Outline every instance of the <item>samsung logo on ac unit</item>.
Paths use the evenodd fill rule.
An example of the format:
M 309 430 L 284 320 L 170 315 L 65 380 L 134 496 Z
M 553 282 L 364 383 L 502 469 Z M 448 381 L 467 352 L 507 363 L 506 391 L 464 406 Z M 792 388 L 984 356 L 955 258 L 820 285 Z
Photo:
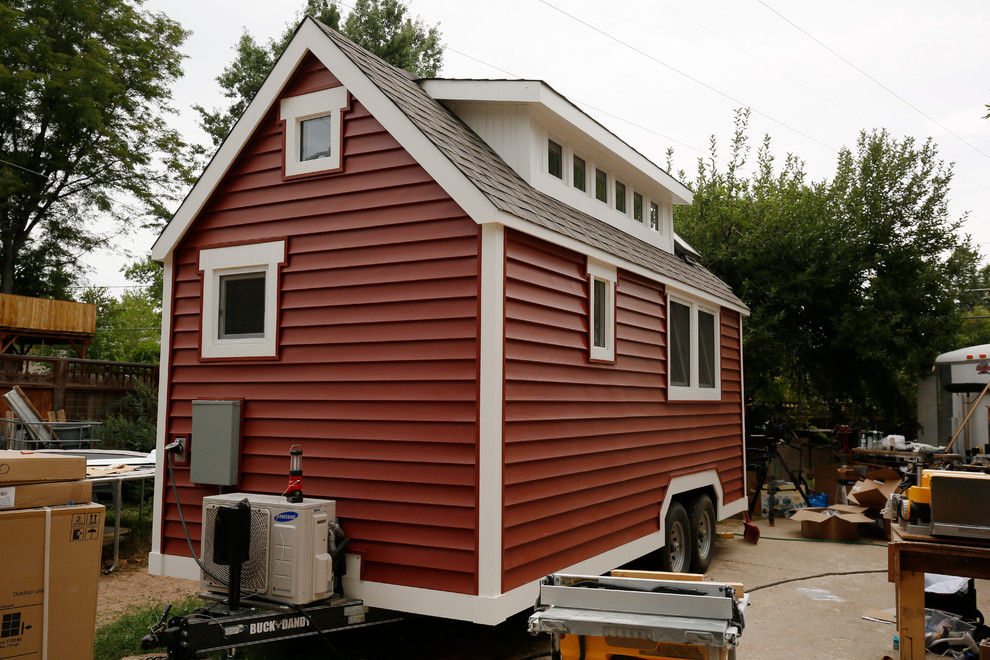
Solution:
M 294 511 L 288 511 L 277 514 L 274 519 L 279 522 L 288 522 L 293 520 L 298 517 L 298 513 Z

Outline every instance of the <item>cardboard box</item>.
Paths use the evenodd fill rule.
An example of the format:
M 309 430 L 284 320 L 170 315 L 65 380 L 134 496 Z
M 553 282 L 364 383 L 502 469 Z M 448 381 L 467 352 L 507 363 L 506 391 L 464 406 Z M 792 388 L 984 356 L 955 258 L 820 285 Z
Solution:
M 86 659 L 92 658 L 105 507 L 92 503 L 71 506 L 0 511 L 0 650 L 0 660 L 12 658 Z
M 797 510 L 790 519 L 801 522 L 801 535 L 808 538 L 841 541 L 854 541 L 859 537 L 858 527 L 859 523 L 873 523 L 873 519 L 862 514 L 868 507 L 847 505 L 835 505 L 825 508 L 808 508 Z
M 828 465 L 816 465 L 811 472 L 815 482 L 815 490 L 827 494 L 829 504 L 843 503 L 840 496 L 841 491 L 840 482 L 856 481 L 862 478 L 861 473 L 855 467 L 843 466 L 839 467 Z
M 865 475 L 864 479 L 853 485 L 848 494 L 848 501 L 878 511 L 882 510 L 886 505 L 890 497 L 896 490 L 902 479 L 901 473 L 889 468 L 884 468 Z
M 0 485 L 82 480 L 86 478 L 86 459 L 82 456 L 68 456 L 24 451 L 0 450 Z
M 92 482 L 85 480 L 75 481 L 11 485 L 0 485 L 0 510 L 18 509 L 47 506 L 57 506 L 87 503 L 92 500 Z
M 802 508 L 807 506 L 800 492 L 796 490 L 779 490 L 775 493 L 774 512 L 775 517 L 782 517 L 789 512 L 795 509 Z M 766 518 L 769 514 L 769 503 L 768 492 L 761 492 L 761 515 Z M 792 489 L 794 484 L 788 484 Z

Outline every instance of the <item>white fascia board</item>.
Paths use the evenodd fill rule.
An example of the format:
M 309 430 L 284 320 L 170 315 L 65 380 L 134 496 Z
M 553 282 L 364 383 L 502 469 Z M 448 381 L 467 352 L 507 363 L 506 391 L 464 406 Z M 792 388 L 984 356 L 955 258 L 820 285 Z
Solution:
M 542 88 L 546 85 L 540 80 L 474 80 L 440 79 L 433 78 L 420 81 L 421 87 L 433 98 L 443 101 L 470 101 L 520 103 L 541 103 Z
M 613 264 L 617 267 L 662 284 L 666 287 L 698 299 L 708 301 L 746 316 L 750 313 L 748 308 L 717 297 L 712 294 L 668 277 L 624 259 L 614 254 L 545 228 L 506 212 L 499 211 L 494 221 L 515 230 L 608 264 Z
M 180 241 L 212 194 L 274 102 L 307 52 L 311 52 L 447 192 L 470 217 L 477 219 L 491 217 L 496 208 L 372 81 L 351 61 L 311 19 L 307 18 L 300 27 L 257 94 L 203 173 L 153 247 L 152 258 L 161 261 Z
M 245 145 L 259 125 L 306 53 L 306 46 L 302 43 L 300 30 L 278 60 L 255 97 L 238 120 L 174 215 L 153 246 L 151 253 L 152 258 L 160 261 L 177 246 L 230 168 Z
M 571 125 L 598 143 L 605 149 L 660 183 L 672 193 L 674 204 L 691 204 L 694 195 L 688 188 L 592 118 L 544 82 L 528 80 L 509 81 L 497 80 L 423 80 L 421 85 L 430 95 L 439 100 L 520 103 L 536 104 L 541 114 L 549 114 Z

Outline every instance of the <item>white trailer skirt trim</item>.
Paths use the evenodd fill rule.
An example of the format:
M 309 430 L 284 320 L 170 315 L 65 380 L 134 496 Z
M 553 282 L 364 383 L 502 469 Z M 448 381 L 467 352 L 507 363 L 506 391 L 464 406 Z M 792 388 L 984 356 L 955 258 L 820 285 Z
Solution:
M 363 600 L 367 606 L 490 625 L 495 625 L 515 614 L 534 606 L 539 593 L 539 579 L 505 593 L 489 596 L 463 594 L 361 580 L 361 556 L 354 554 L 346 555 L 347 571 L 343 579 L 343 590 L 345 595 Z M 721 485 L 715 469 L 704 472 L 680 476 L 671 480 L 666 497 L 661 508 L 661 530 L 570 566 L 560 568 L 558 572 L 585 574 L 601 574 L 662 547 L 664 538 L 663 520 L 673 495 L 708 486 L 714 488 L 717 498 L 717 515 L 721 519 L 746 510 L 746 498 L 724 503 Z M 200 569 L 192 558 L 175 556 L 152 552 L 149 559 L 149 573 L 199 581 Z

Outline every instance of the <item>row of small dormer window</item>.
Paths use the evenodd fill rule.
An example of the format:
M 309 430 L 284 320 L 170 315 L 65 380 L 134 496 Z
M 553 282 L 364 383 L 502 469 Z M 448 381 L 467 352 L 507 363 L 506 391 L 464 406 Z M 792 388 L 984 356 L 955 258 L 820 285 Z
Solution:
M 616 177 L 612 178 L 612 195 L 609 195 L 609 175 L 604 171 L 594 167 L 592 186 L 593 190 L 589 191 L 589 180 L 591 173 L 586 160 L 575 153 L 571 153 L 570 186 L 583 193 L 592 195 L 599 201 L 606 204 L 611 204 L 615 210 L 642 224 L 647 220 L 649 229 L 660 232 L 660 210 L 657 202 L 648 200 L 648 209 L 644 204 L 643 194 L 633 190 L 630 201 L 628 187 Z M 563 146 L 551 139 L 547 139 L 547 155 L 548 173 L 564 182 L 564 151 Z

